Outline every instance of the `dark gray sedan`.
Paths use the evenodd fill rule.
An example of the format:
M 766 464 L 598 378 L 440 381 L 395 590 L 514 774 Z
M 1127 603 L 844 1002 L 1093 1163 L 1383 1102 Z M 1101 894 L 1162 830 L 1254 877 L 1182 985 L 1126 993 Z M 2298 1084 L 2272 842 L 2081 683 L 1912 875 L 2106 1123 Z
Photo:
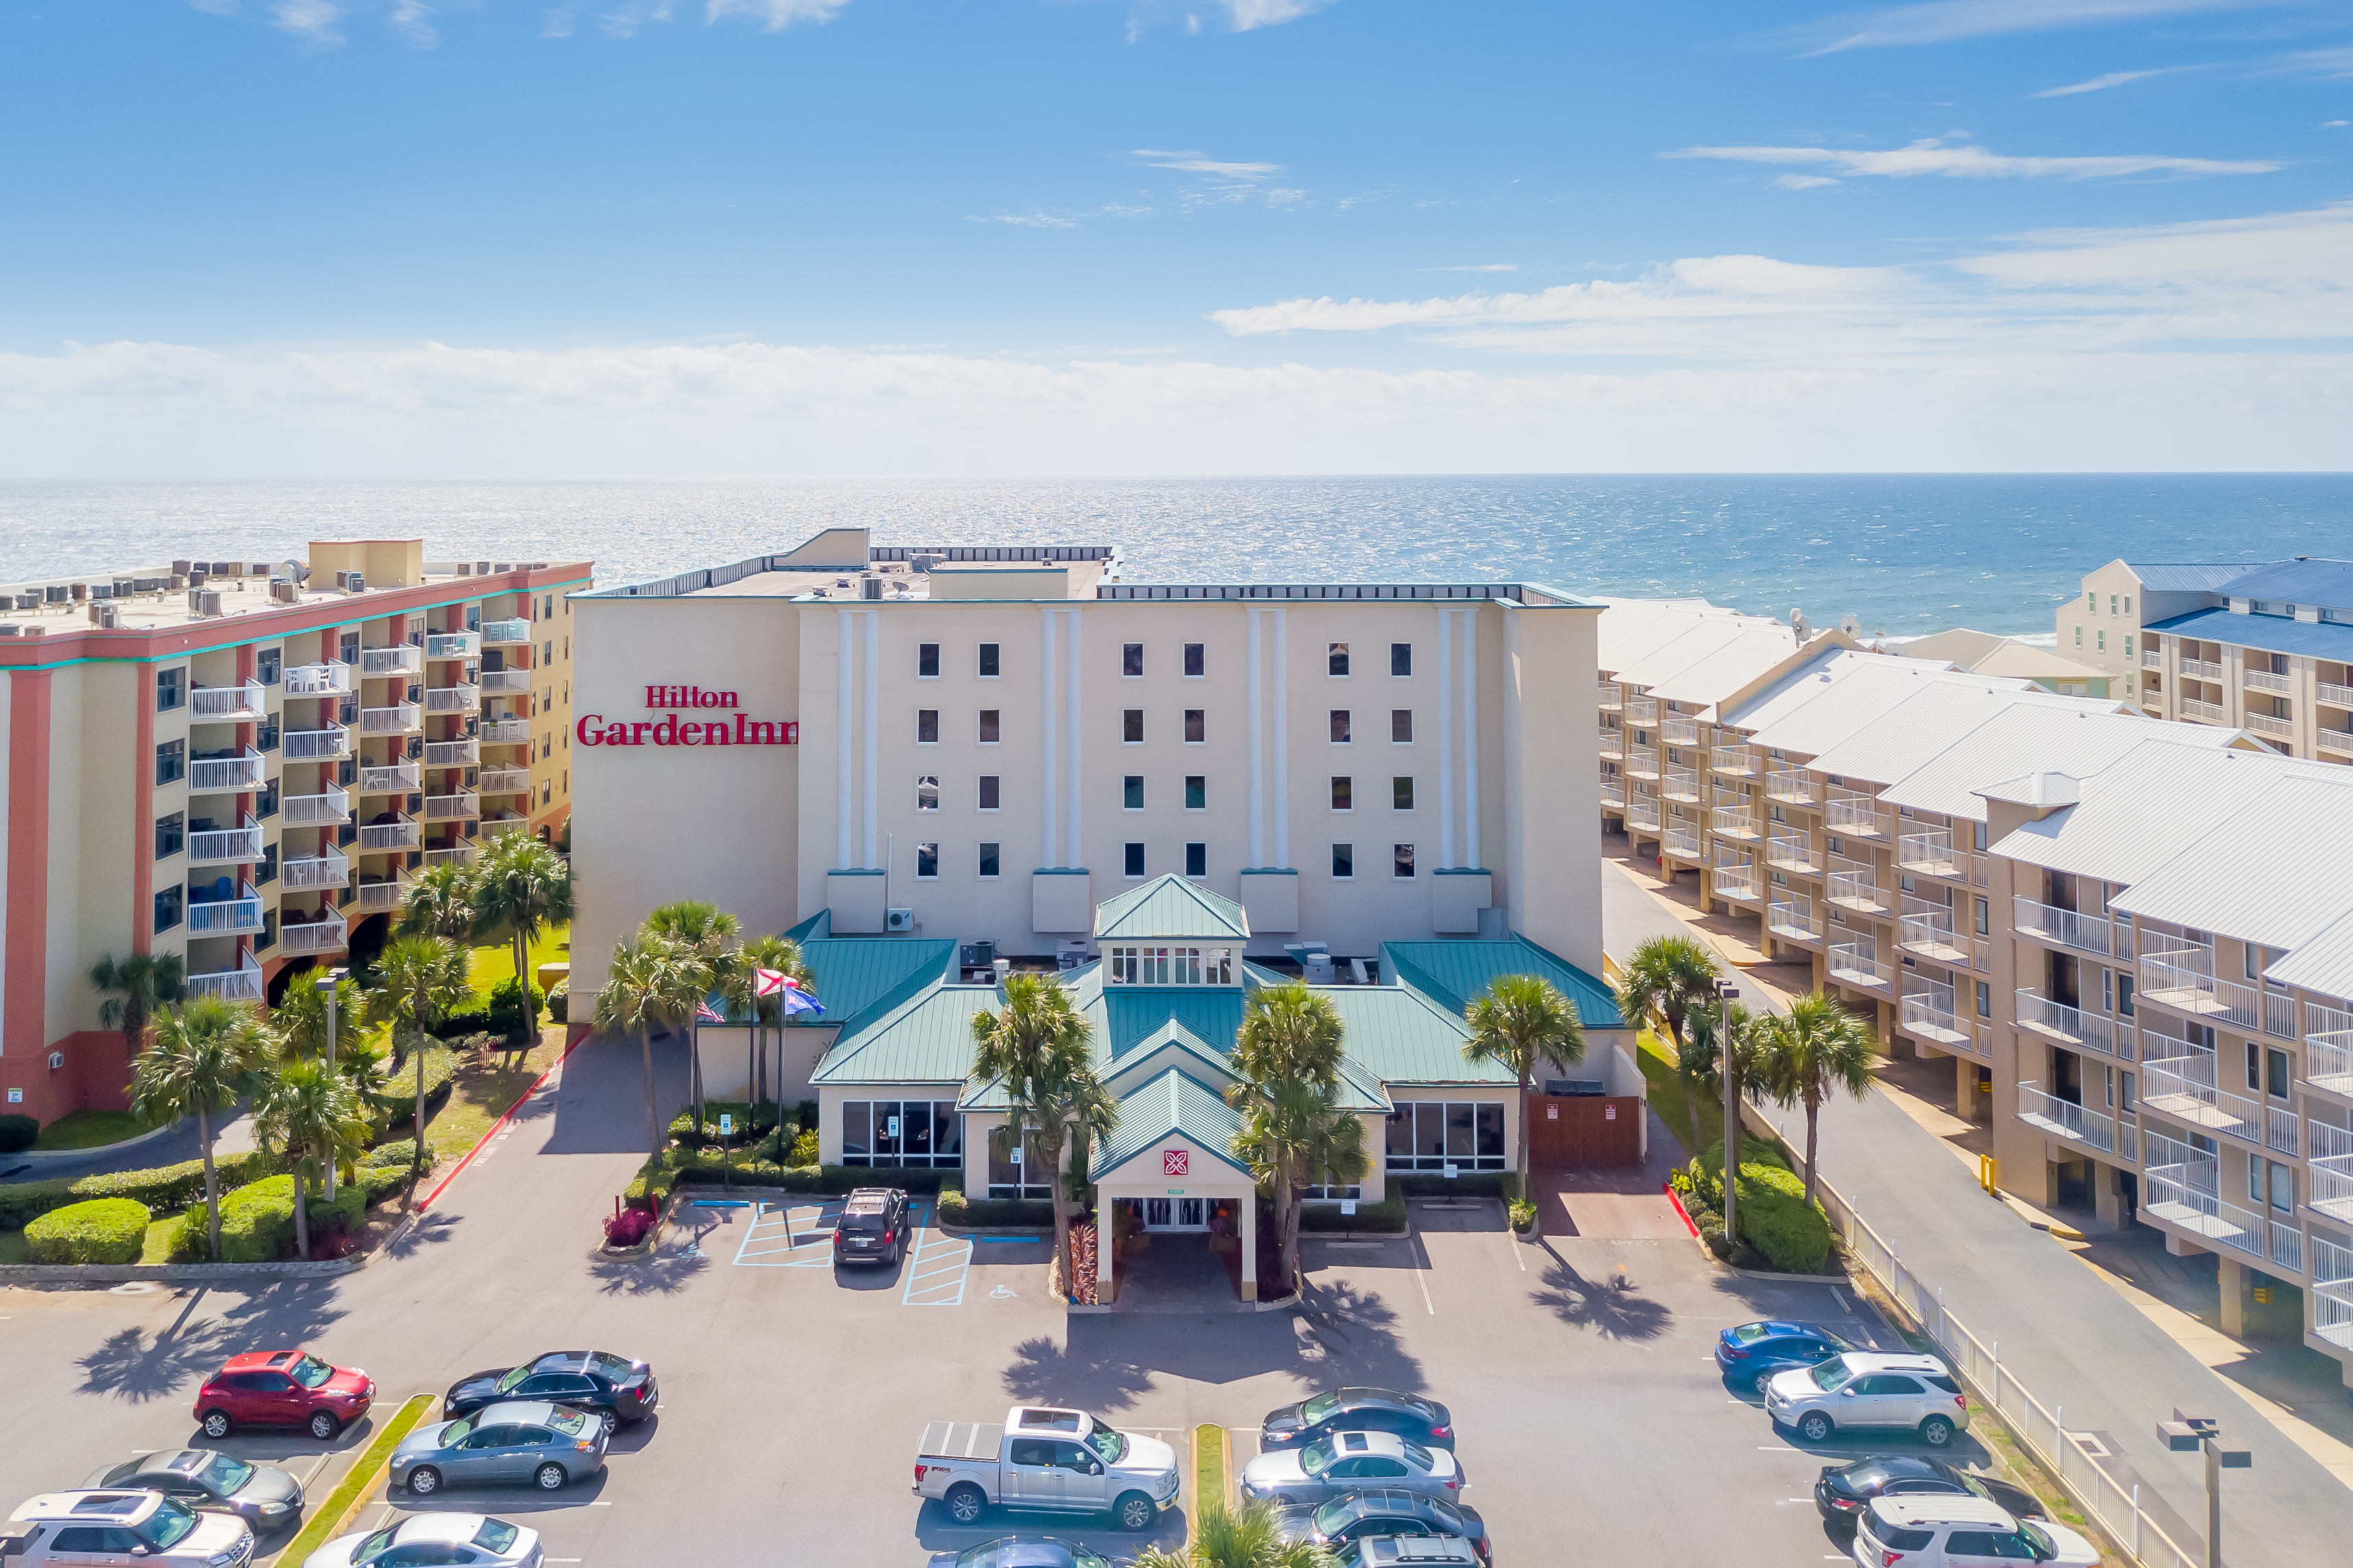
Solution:
M 459 1419 L 418 1427 L 399 1444 L 390 1463 L 391 1480 L 415 1496 L 431 1496 L 452 1485 L 530 1484 L 548 1492 L 603 1468 L 611 1429 L 608 1417 L 543 1402 L 507 1402 L 492 1405 Z
M 153 1453 L 102 1468 L 83 1483 L 90 1489 L 134 1489 L 158 1491 L 188 1509 L 238 1514 L 261 1533 L 299 1521 L 305 1500 L 300 1483 L 283 1469 L 251 1464 L 219 1451 L 193 1448 Z

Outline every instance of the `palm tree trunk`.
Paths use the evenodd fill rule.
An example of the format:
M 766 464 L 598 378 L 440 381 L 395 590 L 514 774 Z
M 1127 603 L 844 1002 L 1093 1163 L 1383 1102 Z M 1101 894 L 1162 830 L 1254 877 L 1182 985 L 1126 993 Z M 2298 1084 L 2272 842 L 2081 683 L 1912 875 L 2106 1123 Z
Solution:
M 1805 1198 L 1810 1206 L 1815 1202 L 1817 1183 L 1818 1121 L 1821 1100 L 1810 1087 L 1805 1100 L 1807 1131 Z
M 1300 1294 L 1298 1258 L 1305 1201 L 1303 1188 L 1294 1188 L 1292 1200 L 1283 1216 L 1282 1258 L 1283 1276 L 1295 1298 Z
M 205 1185 L 210 1259 L 220 1262 L 220 1226 L 213 1139 L 208 1108 L 200 1102 L 196 1109 L 205 1173 Z
M 1536 1204 L 1532 1193 L 1532 1156 L 1533 1125 L 1528 1114 L 1528 1096 L 1531 1086 L 1530 1077 L 1524 1073 L 1519 1079 L 1522 1129 L 1519 1142 L 1518 1199 L 1531 1205 L 1536 1212 L 1529 1232 L 1532 1238 L 1540 1237 L 1542 1219 L 1541 1205 Z
M 663 1149 L 657 1110 L 654 1068 L 651 1054 L 652 1029 L 649 1026 L 640 1030 L 648 1142 L 650 1155 L 659 1156 Z
M 293 1175 L 294 1190 L 294 1216 L 296 1234 L 298 1260 L 307 1260 L 310 1255 L 309 1234 L 307 1216 L 308 1184 L 302 1163 L 298 1161 Z
M 528 969 L 528 946 L 526 933 L 519 923 L 515 936 L 515 971 L 520 985 L 523 1026 L 523 1044 L 526 1050 L 535 1046 L 537 1041 L 536 1018 L 531 992 L 532 980 Z
M 690 1030 L 690 1084 L 693 1122 L 698 1137 L 702 1133 L 704 1121 L 704 1094 L 699 1038 L 701 1026 L 697 1024 Z
M 1065 1150 L 1058 1146 L 1052 1150 L 1047 1162 L 1050 1175 L 1049 1193 L 1052 1214 L 1059 1275 L 1066 1301 L 1075 1303 L 1077 1300 L 1076 1283 L 1072 1276 L 1072 1257 L 1071 1248 L 1067 1195 L 1061 1171 Z
M 420 1168 L 423 1163 L 426 1086 L 425 1079 L 425 1049 L 420 1027 L 420 1037 L 415 1048 L 417 1088 L 413 1114 L 413 1163 Z

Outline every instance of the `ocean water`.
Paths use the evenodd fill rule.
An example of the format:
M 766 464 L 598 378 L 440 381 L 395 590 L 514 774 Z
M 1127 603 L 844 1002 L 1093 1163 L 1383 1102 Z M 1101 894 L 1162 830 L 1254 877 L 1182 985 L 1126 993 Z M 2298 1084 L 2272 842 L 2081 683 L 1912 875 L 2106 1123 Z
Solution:
M 1129 581 L 1527 580 L 1577 593 L 1694 596 L 1777 616 L 1800 607 L 1820 626 L 1852 613 L 1866 632 L 1903 637 L 1962 625 L 1997 632 L 2046 634 L 2084 572 L 2113 558 L 2226 561 L 2353 554 L 2353 474 L 2191 476 L 1564 476 L 758 483 L 0 483 L 0 581 L 21 581 L 185 557 L 281 558 L 316 538 L 422 535 L 431 558 L 593 559 L 604 584 L 784 549 L 825 526 L 864 524 L 881 543 L 1118 543 Z

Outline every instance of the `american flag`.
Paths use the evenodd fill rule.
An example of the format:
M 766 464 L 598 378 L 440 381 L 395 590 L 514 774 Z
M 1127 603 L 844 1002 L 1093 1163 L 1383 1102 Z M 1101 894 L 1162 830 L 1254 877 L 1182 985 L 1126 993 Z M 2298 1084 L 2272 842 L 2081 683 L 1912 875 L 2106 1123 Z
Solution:
M 707 1000 L 698 1004 L 697 1012 L 697 1023 L 720 1024 L 726 1022 L 724 1017 L 710 1005 Z

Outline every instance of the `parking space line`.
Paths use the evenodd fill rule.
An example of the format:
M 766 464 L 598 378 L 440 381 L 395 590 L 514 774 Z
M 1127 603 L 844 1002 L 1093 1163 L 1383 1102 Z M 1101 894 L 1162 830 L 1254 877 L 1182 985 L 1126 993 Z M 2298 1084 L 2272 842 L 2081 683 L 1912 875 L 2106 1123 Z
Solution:
M 955 1307 L 962 1304 L 975 1247 L 969 1239 L 935 1235 L 928 1229 L 931 1205 L 927 1200 L 916 1203 L 915 1245 L 906 1256 L 902 1305 L 920 1307 Z
M 1428 1315 L 1434 1315 L 1434 1305 L 1427 1285 L 1427 1274 L 1433 1266 L 1424 1243 L 1419 1233 L 1414 1234 L 1413 1242 L 1419 1259 L 1419 1267 L 1413 1271 L 1418 1284 L 1423 1296 Z
M 788 1205 L 772 1212 L 763 1199 L 752 1205 L 754 1212 L 733 1261 L 738 1267 L 829 1267 L 831 1260 L 830 1214 L 838 1214 L 839 1205 Z M 796 1232 L 797 1215 L 801 1228 Z

